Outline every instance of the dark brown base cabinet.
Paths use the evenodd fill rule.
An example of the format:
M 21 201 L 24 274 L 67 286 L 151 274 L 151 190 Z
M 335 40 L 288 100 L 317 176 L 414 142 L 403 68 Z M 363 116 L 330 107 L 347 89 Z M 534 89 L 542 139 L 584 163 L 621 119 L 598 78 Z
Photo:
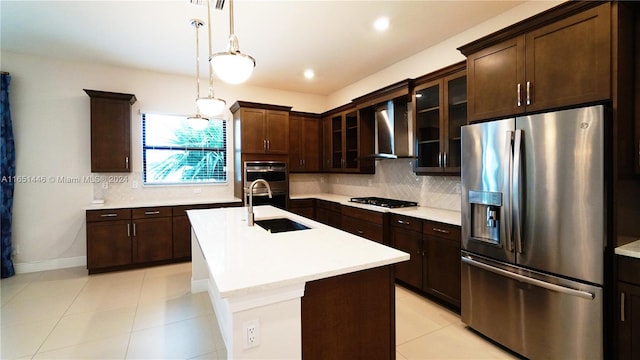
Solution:
M 195 209 L 240 206 L 239 203 L 227 203 L 145 208 L 97 210 L 86 210 L 87 246 L 87 267 L 90 274 L 130 269 L 191 260 L 191 228 L 185 210 Z
M 421 219 L 392 214 L 390 221 L 390 242 L 393 247 L 409 253 L 411 257 L 409 261 L 401 263 L 395 265 L 395 272 L 396 280 L 406 285 L 433 296 L 459 310 L 461 297 L 460 282 L 460 227 Z
M 290 199 L 288 203 L 289 204 L 288 211 L 289 211 L 298 215 L 306 217 L 310 219 L 315 219 L 315 199 Z
M 305 293 L 301 301 L 302 331 L 302 358 L 306 360 L 323 359 L 348 359 L 391 360 L 396 358 L 395 337 L 395 291 L 392 265 L 380 267 L 309 282 L 305 285 Z
M 618 272 L 617 311 L 616 311 L 618 339 L 618 359 L 630 360 L 633 359 L 640 359 L 640 259 L 618 256 Z
M 365 238 L 380 243 L 387 243 L 384 234 L 384 223 L 385 215 L 384 213 L 347 206 L 341 206 L 341 229 L 345 231 Z

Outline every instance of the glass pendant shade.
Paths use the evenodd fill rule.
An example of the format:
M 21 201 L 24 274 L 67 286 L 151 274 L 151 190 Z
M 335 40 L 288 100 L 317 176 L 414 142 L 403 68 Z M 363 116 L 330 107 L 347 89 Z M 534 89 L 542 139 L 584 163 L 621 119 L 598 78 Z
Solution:
M 197 98 L 196 103 L 198 110 L 198 112 L 206 116 L 211 117 L 217 116 L 221 114 L 224 110 L 226 105 L 225 101 L 221 99 L 213 97 L 209 97 L 205 98 Z
M 240 53 L 238 49 L 238 41 L 236 35 L 231 35 L 229 41 L 230 43 L 228 51 L 214 54 L 210 58 L 209 60 L 217 76 L 226 83 L 233 84 L 239 84 L 245 82 L 251 75 L 255 66 L 255 62 L 254 58 L 248 55 Z
M 196 115 L 188 117 L 187 119 L 189 126 L 195 130 L 203 130 L 209 126 L 209 119 L 200 115 L 201 114 L 196 114 Z

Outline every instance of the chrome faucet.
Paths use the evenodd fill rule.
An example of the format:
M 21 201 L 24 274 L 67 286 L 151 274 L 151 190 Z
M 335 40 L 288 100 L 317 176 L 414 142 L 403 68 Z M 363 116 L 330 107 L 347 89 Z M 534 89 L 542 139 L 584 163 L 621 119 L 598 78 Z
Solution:
M 248 216 L 247 218 L 248 226 L 254 226 L 253 202 L 253 190 L 254 186 L 258 183 L 263 183 L 266 187 L 268 191 L 268 194 L 269 198 L 272 198 L 272 194 L 271 189 L 269 184 L 266 180 L 262 179 L 257 179 L 252 182 L 249 186 L 247 190 L 249 198 L 248 211 Z

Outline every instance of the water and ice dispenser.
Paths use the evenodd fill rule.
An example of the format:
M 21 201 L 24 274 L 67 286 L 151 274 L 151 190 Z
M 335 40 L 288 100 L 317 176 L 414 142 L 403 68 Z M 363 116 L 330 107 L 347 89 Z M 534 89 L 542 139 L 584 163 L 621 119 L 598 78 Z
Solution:
M 500 192 L 469 191 L 468 195 L 471 218 L 471 237 L 472 239 L 499 245 L 500 243 L 500 215 L 503 204 L 502 193 Z

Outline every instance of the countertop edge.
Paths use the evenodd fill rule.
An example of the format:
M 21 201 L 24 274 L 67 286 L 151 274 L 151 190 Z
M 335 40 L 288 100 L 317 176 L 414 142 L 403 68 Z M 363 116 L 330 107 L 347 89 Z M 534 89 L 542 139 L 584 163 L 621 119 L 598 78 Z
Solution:
M 620 255 L 623 256 L 636 258 L 640 259 L 640 240 L 636 240 L 636 241 L 620 246 L 616 247 L 614 251 L 616 255 Z
M 131 208 L 159 207 L 170 206 L 180 206 L 197 205 L 210 204 L 233 203 L 241 203 L 243 199 L 232 197 L 229 198 L 213 199 L 185 200 L 172 200 L 150 201 L 117 202 L 101 204 L 92 204 L 85 206 L 84 210 L 107 210 Z

